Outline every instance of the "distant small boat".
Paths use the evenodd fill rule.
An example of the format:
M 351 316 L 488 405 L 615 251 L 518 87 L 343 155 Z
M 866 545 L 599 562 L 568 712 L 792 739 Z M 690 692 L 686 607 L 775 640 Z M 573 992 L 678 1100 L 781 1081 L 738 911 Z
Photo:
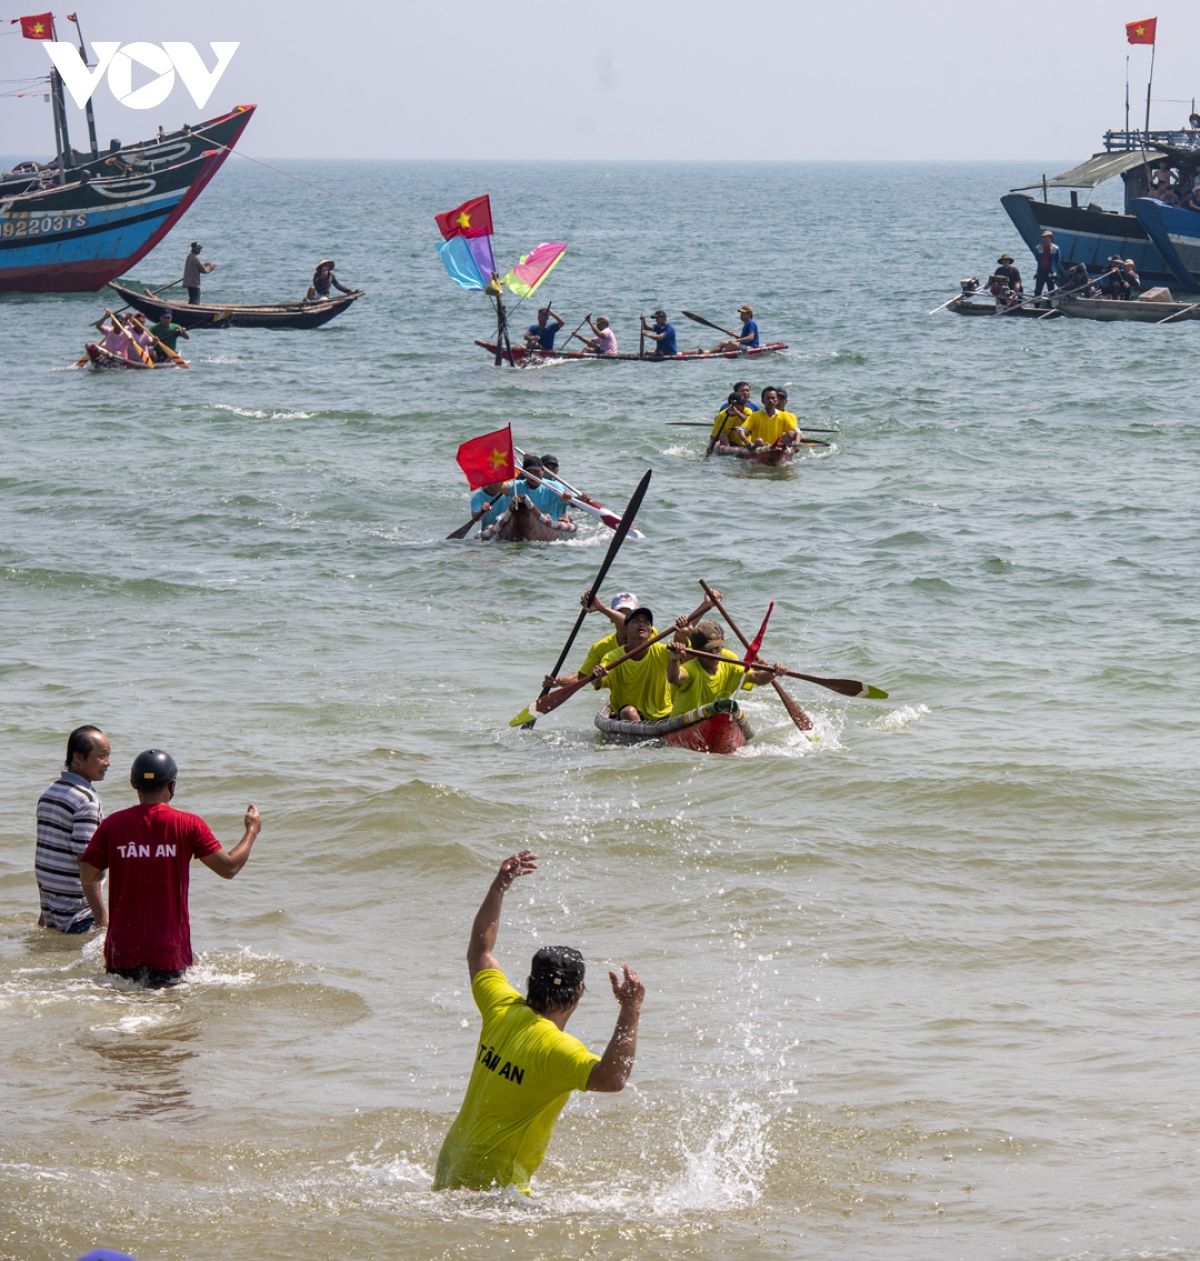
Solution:
M 630 742 L 661 740 L 666 744 L 701 752 L 731 755 L 754 737 L 754 731 L 737 701 L 731 698 L 722 698 L 683 714 L 672 716 L 656 722 L 635 722 L 614 718 L 608 705 L 604 706 L 595 717 L 594 724 L 604 734 Z
M 201 327 L 220 328 L 310 329 L 323 325 L 343 312 L 366 291 L 359 291 L 318 301 L 247 305 L 220 303 L 188 304 L 181 294 L 181 301 L 172 301 L 110 280 L 109 287 L 119 294 L 123 302 L 158 320 L 164 310 L 172 311 L 172 321 L 189 330 Z
M 578 527 L 574 522 L 558 523 L 549 523 L 546 518 L 524 495 L 512 500 L 495 523 L 481 531 L 480 538 L 502 542 L 553 542 L 575 533 Z
M 759 356 L 788 349 L 788 343 L 768 343 L 746 351 L 699 351 L 683 352 L 677 355 L 658 357 L 651 355 L 640 356 L 632 353 L 603 356 L 583 352 L 562 350 L 548 351 L 540 349 L 533 353 L 532 358 L 544 360 L 580 360 L 606 362 L 627 361 L 652 363 L 657 362 L 685 362 L 719 358 L 734 359 Z M 514 363 L 520 363 L 531 357 L 526 347 L 522 345 L 514 345 L 511 350 Z M 477 338 L 475 344 L 483 348 L 495 359 L 497 351 L 497 344 Z M 504 348 L 501 352 L 504 363 L 508 358 L 508 349 Z

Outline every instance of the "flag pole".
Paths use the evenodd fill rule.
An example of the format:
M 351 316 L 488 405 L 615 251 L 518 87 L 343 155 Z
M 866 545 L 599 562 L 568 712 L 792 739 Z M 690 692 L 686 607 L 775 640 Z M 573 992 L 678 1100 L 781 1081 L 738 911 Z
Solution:
M 1152 46 L 1152 57 L 1146 97 L 1146 109 L 1145 132 L 1148 138 L 1150 126 L 1151 89 L 1156 49 L 1156 30 L 1155 32 L 1155 42 Z
M 1125 130 L 1127 137 L 1129 130 L 1129 115 L 1130 111 L 1129 88 L 1129 81 L 1130 59 L 1127 53 L 1126 62 L 1125 106 Z

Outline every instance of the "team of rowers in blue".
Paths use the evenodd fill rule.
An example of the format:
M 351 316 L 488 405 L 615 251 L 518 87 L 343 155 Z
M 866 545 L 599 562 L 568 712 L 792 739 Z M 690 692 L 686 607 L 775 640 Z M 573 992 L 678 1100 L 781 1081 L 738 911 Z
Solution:
M 650 343 L 650 349 L 644 352 L 644 357 L 658 359 L 679 355 L 677 329 L 669 322 L 665 310 L 659 309 L 653 313 L 653 323 L 649 323 L 644 314 L 640 316 L 640 336 Z M 554 353 L 556 335 L 563 329 L 565 321 L 548 306 L 538 310 L 536 323 L 529 326 L 524 338 L 527 352 Z M 589 313 L 585 321 L 595 336 L 585 338 L 577 330 L 568 335 L 568 340 L 575 337 L 584 344 L 584 353 L 605 357 L 616 357 L 618 352 L 617 339 L 608 319 L 602 316 L 593 319 Z M 742 320 L 741 334 L 723 341 L 706 352 L 700 347 L 698 353 L 712 353 L 755 349 L 761 346 L 758 327 L 753 317 L 753 309 L 745 304 L 738 313 Z

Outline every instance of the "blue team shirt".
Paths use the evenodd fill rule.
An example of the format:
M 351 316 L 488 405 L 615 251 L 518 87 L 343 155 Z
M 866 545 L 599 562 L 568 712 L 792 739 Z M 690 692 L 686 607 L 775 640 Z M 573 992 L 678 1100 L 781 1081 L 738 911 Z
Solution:
M 491 509 L 483 516 L 479 523 L 482 528 L 493 524 L 497 521 L 511 501 L 512 496 L 502 493 L 496 497 Z M 477 513 L 491 498 L 483 488 L 479 488 L 473 494 L 471 500 L 471 515 Z
M 760 343 L 757 323 L 753 320 L 748 320 L 743 325 L 741 332 L 742 339 L 752 335 L 752 339 L 748 344 L 749 347 L 759 347 Z
M 554 324 L 547 323 L 546 327 L 542 330 L 536 323 L 528 328 L 528 333 L 538 335 L 540 347 L 545 350 L 553 350 L 556 334 L 564 326 L 561 321 Z
M 563 514 L 566 507 L 558 495 L 546 485 L 534 486 L 522 478 L 514 483 L 514 495 L 526 495 L 540 511 L 548 515 L 554 520 L 558 520 Z
M 678 354 L 676 328 L 668 322 L 665 326 L 660 326 L 656 323 L 653 327 L 653 332 L 665 335 L 662 339 L 654 343 L 657 352 L 665 356 L 673 356 Z

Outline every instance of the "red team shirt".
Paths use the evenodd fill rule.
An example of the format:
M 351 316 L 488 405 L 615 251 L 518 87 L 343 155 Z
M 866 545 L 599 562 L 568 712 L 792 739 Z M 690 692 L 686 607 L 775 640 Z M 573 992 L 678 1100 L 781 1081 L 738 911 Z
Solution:
M 106 818 L 96 830 L 81 860 L 96 869 L 110 871 L 109 925 L 105 946 L 106 965 L 111 968 L 134 968 L 145 966 L 164 971 L 184 970 L 193 963 L 188 905 L 190 859 L 218 852 L 222 847 L 203 819 L 164 804 L 129 807 Z

